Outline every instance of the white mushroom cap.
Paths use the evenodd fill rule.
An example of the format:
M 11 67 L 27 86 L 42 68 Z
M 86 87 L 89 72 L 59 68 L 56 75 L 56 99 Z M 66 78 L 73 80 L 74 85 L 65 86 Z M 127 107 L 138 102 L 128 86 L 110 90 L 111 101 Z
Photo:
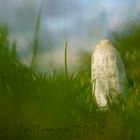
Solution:
M 125 70 L 123 62 L 119 53 L 109 40 L 105 39 L 103 40 L 101 40 L 96 46 L 93 51 L 92 57 L 91 72 L 91 77 L 93 85 L 93 89 L 92 93 L 94 96 L 99 107 L 105 107 L 108 105 L 108 101 L 106 97 L 110 97 L 111 95 L 112 99 L 114 99 L 119 95 L 124 93 L 125 88 L 126 78 Z

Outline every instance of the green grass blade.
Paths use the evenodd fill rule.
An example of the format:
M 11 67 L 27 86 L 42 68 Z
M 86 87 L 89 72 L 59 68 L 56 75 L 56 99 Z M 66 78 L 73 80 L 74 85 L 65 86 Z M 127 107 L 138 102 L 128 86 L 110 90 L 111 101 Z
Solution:
M 42 0 L 42 2 L 40 6 L 39 11 L 37 18 L 37 20 L 36 24 L 34 37 L 33 42 L 33 54 L 31 62 L 31 65 L 30 65 L 33 70 L 36 66 L 36 58 L 39 47 L 39 33 L 41 20 L 43 9 L 44 4 L 46 0 Z
M 66 80 L 66 85 L 68 88 L 68 72 L 67 59 L 67 41 L 65 44 L 65 68 Z

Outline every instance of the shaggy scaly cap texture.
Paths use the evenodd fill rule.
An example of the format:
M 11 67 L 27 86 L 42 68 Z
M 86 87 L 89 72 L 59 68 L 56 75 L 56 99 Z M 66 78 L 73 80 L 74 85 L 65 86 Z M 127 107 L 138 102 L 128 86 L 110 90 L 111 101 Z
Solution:
M 107 107 L 108 105 L 108 98 L 110 102 L 111 101 L 114 100 L 117 96 L 123 94 L 125 89 L 126 77 L 125 70 L 123 62 L 119 53 L 112 44 L 109 40 L 105 39 L 99 42 L 95 48 L 92 55 L 91 75 L 91 77 L 93 85 L 93 94 L 99 107 Z

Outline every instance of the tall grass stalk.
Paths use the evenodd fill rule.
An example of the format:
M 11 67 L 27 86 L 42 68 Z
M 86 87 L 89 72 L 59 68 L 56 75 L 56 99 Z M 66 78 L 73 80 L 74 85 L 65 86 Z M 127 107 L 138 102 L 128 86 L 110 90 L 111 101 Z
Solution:
M 66 40 L 65 47 L 65 70 L 66 82 L 66 87 L 68 91 L 68 72 L 67 59 L 67 42 Z
M 47 0 L 42 0 L 42 2 L 40 6 L 39 11 L 37 18 L 35 29 L 35 32 L 33 42 L 33 54 L 30 66 L 33 70 L 36 66 L 36 57 L 38 52 L 39 46 L 39 35 L 41 20 L 43 11 L 43 7 L 46 1 Z

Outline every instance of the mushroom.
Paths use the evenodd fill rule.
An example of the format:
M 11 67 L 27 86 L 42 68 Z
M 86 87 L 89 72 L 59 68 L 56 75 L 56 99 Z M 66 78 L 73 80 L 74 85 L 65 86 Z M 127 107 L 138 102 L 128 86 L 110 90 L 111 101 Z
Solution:
M 92 87 L 92 95 L 94 96 L 98 106 L 102 108 L 107 107 L 108 107 L 109 103 L 111 103 L 117 99 L 118 95 L 124 95 L 126 82 L 126 77 L 125 68 L 123 62 L 119 53 L 109 40 L 105 39 L 103 39 L 97 44 L 93 51 L 92 56 L 91 73 Z

